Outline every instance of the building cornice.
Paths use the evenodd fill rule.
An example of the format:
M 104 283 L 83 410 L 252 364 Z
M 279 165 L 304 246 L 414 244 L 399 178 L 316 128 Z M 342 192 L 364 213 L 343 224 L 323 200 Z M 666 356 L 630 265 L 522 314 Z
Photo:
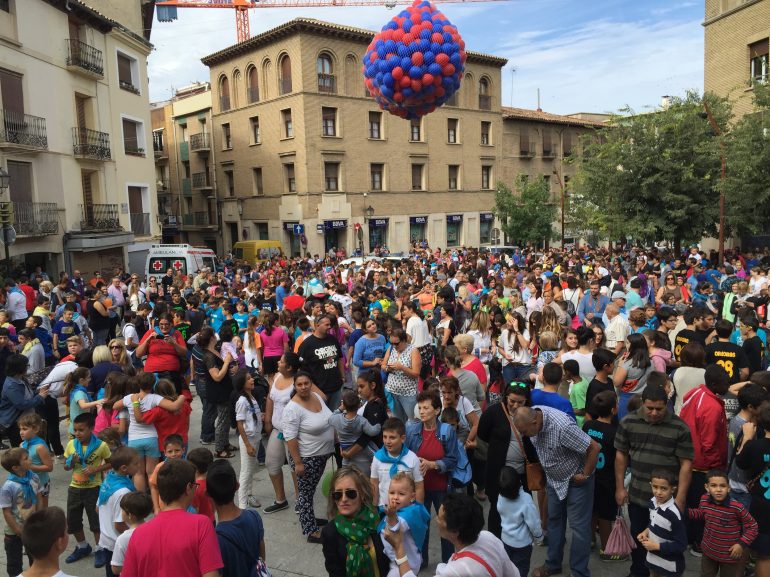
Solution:
M 562 115 L 553 114 L 540 110 L 506 107 L 501 107 L 501 111 L 503 120 L 516 120 L 545 123 L 550 124 L 558 124 L 578 127 L 595 128 L 606 127 L 605 123 Z
M 309 18 L 297 18 L 255 36 L 244 42 L 230 46 L 207 56 L 203 57 L 201 61 L 204 65 L 209 66 L 223 63 L 290 36 L 302 33 L 309 33 L 367 44 L 373 39 L 375 32 L 370 30 L 342 25 Z M 507 59 L 491 55 L 466 50 L 467 62 L 490 65 L 501 68 L 507 63 Z
M 755 4 L 761 3 L 764 0 L 743 0 L 743 2 L 731 9 L 721 13 L 719 15 L 709 18 L 705 19 L 701 26 L 705 27 L 727 17 L 728 17 Z

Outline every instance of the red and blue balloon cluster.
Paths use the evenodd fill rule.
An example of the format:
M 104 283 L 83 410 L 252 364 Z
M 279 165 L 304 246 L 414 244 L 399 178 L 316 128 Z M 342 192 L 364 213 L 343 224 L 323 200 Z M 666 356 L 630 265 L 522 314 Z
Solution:
M 364 59 L 363 71 L 367 88 L 382 109 L 405 119 L 418 118 L 430 113 L 443 104 L 459 89 L 463 75 L 466 58 L 465 45 L 456 27 L 428 0 L 415 0 L 411 6 L 401 12 L 383 27 L 368 46 Z

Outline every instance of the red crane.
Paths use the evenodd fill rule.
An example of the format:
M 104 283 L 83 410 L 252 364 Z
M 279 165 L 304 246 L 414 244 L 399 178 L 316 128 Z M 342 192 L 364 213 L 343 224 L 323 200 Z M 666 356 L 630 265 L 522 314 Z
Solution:
M 248 10 L 254 8 L 283 8 L 316 7 L 359 6 L 384 6 L 388 8 L 393 8 L 397 5 L 395 0 L 258 0 L 159 0 L 154 3 L 159 9 L 157 14 L 159 22 L 169 22 L 177 19 L 176 8 L 227 8 L 235 10 L 236 20 L 237 42 L 242 43 L 250 38 L 250 31 Z M 431 0 L 436 4 L 505 1 L 503 0 Z

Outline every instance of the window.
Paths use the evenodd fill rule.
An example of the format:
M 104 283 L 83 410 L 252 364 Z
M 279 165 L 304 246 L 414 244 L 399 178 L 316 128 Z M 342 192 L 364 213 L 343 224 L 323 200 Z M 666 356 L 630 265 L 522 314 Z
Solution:
M 324 162 L 325 189 L 327 191 L 339 191 L 339 163 L 333 162 Z
M 457 107 L 458 105 L 458 91 L 456 91 L 446 100 L 445 105 L 453 107 Z
M 326 137 L 333 137 L 337 135 L 336 127 L 337 113 L 337 109 L 329 107 L 322 107 L 322 135 Z
M 548 158 L 553 157 L 553 150 L 552 135 L 550 129 L 544 128 L 542 132 L 542 141 L 543 157 Z
M 756 82 L 765 83 L 768 79 L 769 66 L 768 56 L 770 49 L 770 39 L 765 39 L 749 46 L 750 58 L 750 78 L 752 84 Z
M 317 84 L 319 92 L 330 93 L 336 93 L 336 78 L 333 73 L 333 62 L 331 56 L 327 53 L 322 53 L 317 60 Z
M 229 80 L 225 75 L 220 78 L 219 85 L 220 111 L 226 111 L 230 109 L 230 99 Z
M 279 94 L 282 95 L 292 93 L 291 61 L 289 55 L 284 55 L 280 61 Z
M 565 131 L 563 134 L 563 157 L 565 158 L 569 157 L 573 155 L 573 141 L 571 132 Z
M 261 144 L 261 137 L 259 119 L 258 115 L 250 118 L 251 134 L 251 140 L 252 138 L 251 144 Z
M 262 167 L 257 167 L 252 169 L 253 177 L 254 190 L 253 194 L 256 196 L 263 196 L 264 194 L 262 174 Z
M 448 170 L 448 190 L 459 190 L 459 165 L 449 165 Z
M 2 98 L 2 108 L 8 111 L 24 113 L 23 83 L 23 77 L 18 73 L 3 69 L 0 69 L 0 90 Z
M 228 170 L 224 171 L 226 191 L 228 197 L 234 197 L 235 195 L 234 175 L 232 170 Z
M 294 167 L 294 163 L 289 163 L 284 165 L 284 169 L 286 178 L 286 185 L 289 192 L 296 192 L 296 184 Z
M 485 121 L 481 121 L 481 137 L 480 141 L 481 145 L 490 145 L 491 143 L 490 135 L 491 129 L 491 122 Z
M 543 175 L 543 176 L 545 183 L 545 188 L 548 193 L 549 199 L 553 200 L 552 188 L 551 183 L 551 175 Z
M 535 155 L 534 143 L 530 141 L 529 131 L 527 127 L 522 127 L 520 130 L 520 156 L 525 157 L 530 157 Z
M 247 99 L 248 103 L 254 103 L 259 102 L 259 86 L 258 73 L 256 67 L 252 66 L 247 70 Z
M 269 240 L 268 227 L 268 223 L 254 223 L 257 232 L 256 236 L 258 240 Z
M 291 109 L 285 109 L 281 111 L 281 112 L 284 129 L 284 138 L 292 138 L 294 137 L 292 117 L 292 113 Z
M 481 188 L 484 190 L 489 190 L 491 187 L 491 182 L 492 166 L 481 166 Z
M 369 139 L 382 139 L 382 112 L 369 112 Z
M 120 88 L 134 93 L 139 94 L 138 64 L 136 59 L 119 52 L 117 54 L 118 72 L 118 76 Z
M 370 164 L 370 189 L 373 191 L 382 191 L 384 187 L 383 186 L 384 164 Z
M 412 164 L 411 167 L 412 179 L 411 190 L 424 190 L 423 176 L 424 176 L 424 164 Z
M 421 141 L 421 119 L 411 119 L 410 122 L 410 141 L 417 142 Z
M 458 120 L 451 118 L 447 120 L 447 139 L 448 143 L 458 143 Z
M 144 147 L 144 133 L 142 123 L 128 119 L 122 118 L 123 137 L 124 149 L 125 154 L 137 156 L 144 156 L 145 152 Z
M 223 144 L 222 142 L 223 149 L 232 149 L 232 142 L 230 125 L 231 124 L 227 123 L 222 124 L 222 128 Z
M 480 244 L 484 245 L 491 243 L 491 235 L 493 220 L 492 214 L 488 214 L 481 213 L 480 230 Z
M 487 78 L 481 78 L 478 83 L 479 97 L 479 109 L 484 110 L 491 110 L 491 100 L 489 82 Z
M 9 197 L 12 202 L 33 202 L 33 170 L 32 163 L 26 162 L 7 160 L 7 171 L 10 176 L 10 180 Z

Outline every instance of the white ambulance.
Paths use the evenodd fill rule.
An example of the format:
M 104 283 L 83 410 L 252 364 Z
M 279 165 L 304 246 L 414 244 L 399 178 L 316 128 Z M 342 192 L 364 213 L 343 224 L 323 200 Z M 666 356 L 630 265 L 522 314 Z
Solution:
M 159 282 L 169 268 L 176 272 L 181 271 L 183 275 L 194 274 L 205 267 L 216 273 L 219 267 L 219 262 L 214 251 L 204 247 L 195 247 L 188 244 L 153 244 L 148 252 L 145 269 L 146 280 L 154 276 Z

